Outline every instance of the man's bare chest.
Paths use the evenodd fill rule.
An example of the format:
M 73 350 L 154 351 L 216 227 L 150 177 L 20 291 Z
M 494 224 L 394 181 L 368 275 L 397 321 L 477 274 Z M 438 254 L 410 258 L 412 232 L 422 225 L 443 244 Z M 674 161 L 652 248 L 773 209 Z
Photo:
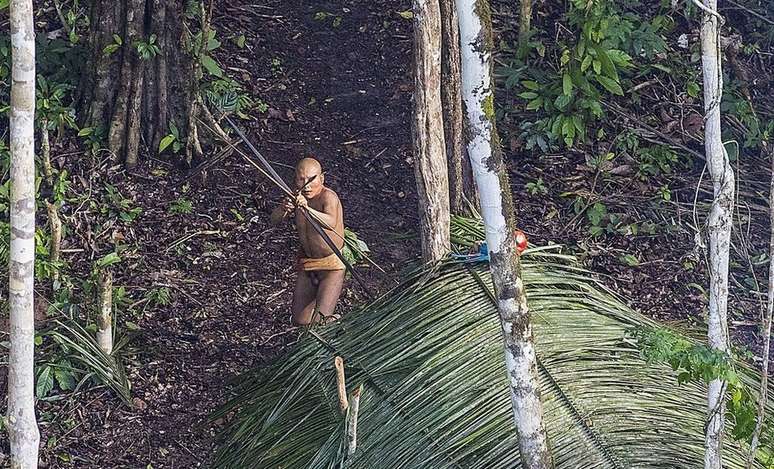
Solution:
M 295 223 L 297 230 L 301 233 L 305 233 L 313 230 L 307 218 L 307 214 L 302 211 L 304 209 L 298 208 L 295 213 Z M 313 201 L 309 201 L 308 206 L 313 209 L 319 211 L 323 211 L 323 203 L 313 203 Z

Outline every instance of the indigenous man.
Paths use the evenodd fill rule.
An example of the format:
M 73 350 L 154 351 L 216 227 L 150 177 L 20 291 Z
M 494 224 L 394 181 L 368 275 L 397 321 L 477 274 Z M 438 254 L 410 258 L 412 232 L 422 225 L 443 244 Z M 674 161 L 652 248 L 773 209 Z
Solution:
M 308 211 L 310 218 L 318 220 L 329 238 L 340 251 L 344 245 L 343 209 L 337 194 L 324 185 L 324 176 L 320 163 L 312 158 L 304 158 L 297 164 L 295 174 L 295 184 L 298 194 L 294 200 L 287 196 L 271 214 L 271 222 L 276 225 L 287 219 L 293 214 L 301 245 L 301 251 L 297 260 L 298 275 L 293 297 L 292 312 L 292 324 L 305 326 L 315 323 L 320 319 L 327 321 L 339 317 L 334 312 L 345 278 L 345 266 L 307 219 L 302 210 Z

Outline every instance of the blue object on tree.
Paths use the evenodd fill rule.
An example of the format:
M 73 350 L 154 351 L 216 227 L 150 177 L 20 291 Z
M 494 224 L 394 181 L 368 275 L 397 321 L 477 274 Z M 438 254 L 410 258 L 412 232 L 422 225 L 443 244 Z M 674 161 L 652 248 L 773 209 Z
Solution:
M 485 241 L 478 244 L 478 252 L 471 254 L 458 254 L 452 253 L 451 256 L 456 259 L 462 262 L 489 262 L 489 256 L 488 247 Z

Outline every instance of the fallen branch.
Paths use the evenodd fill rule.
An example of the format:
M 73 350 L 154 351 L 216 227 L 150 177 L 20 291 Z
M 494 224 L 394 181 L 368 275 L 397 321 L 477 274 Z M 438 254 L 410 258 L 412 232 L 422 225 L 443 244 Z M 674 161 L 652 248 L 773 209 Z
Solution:
M 359 404 L 361 395 L 363 388 L 362 384 L 354 390 L 351 396 L 351 404 L 348 417 L 347 428 L 348 449 L 347 452 L 348 456 L 352 456 L 355 452 L 357 447 L 357 428 L 359 409 Z
M 108 266 L 99 272 L 99 278 L 98 283 L 99 289 L 99 301 L 100 307 L 98 319 L 98 328 L 96 336 L 99 347 L 106 355 L 110 355 L 113 350 L 112 317 L 112 273 Z
M 339 356 L 335 356 L 334 363 L 336 369 L 336 373 L 338 394 L 341 413 L 346 415 L 347 410 L 349 407 L 349 405 L 346 392 L 345 375 L 343 363 L 343 359 Z

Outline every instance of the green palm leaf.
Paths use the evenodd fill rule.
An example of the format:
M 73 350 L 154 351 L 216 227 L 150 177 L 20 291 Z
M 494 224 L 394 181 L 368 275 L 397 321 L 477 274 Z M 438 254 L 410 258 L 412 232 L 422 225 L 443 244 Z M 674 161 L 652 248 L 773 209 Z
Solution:
M 216 413 L 215 418 L 235 413 L 223 431 L 213 466 L 227 468 L 470 468 L 491 469 L 520 467 L 503 357 L 501 332 L 487 265 L 447 262 L 409 273 L 401 285 L 373 303 L 351 313 L 340 323 L 307 334 L 292 351 L 270 368 L 257 370 L 241 378 L 234 398 Z M 567 256 L 544 249 L 532 249 L 523 255 L 523 273 L 536 336 L 546 424 L 557 468 L 698 468 L 703 466 L 703 430 L 707 390 L 696 384 L 677 385 L 676 373 L 666 366 L 647 366 L 635 344 L 625 338 L 629 329 L 658 324 L 631 310 Z M 362 383 L 357 453 L 346 460 L 344 417 L 339 416 L 333 356 L 344 356 L 349 390 Z M 462 245 L 483 237 L 475 220 L 453 220 L 452 236 Z M 744 468 L 745 448 L 729 439 L 724 448 L 725 468 Z M 750 386 L 755 388 L 755 373 L 743 368 Z

